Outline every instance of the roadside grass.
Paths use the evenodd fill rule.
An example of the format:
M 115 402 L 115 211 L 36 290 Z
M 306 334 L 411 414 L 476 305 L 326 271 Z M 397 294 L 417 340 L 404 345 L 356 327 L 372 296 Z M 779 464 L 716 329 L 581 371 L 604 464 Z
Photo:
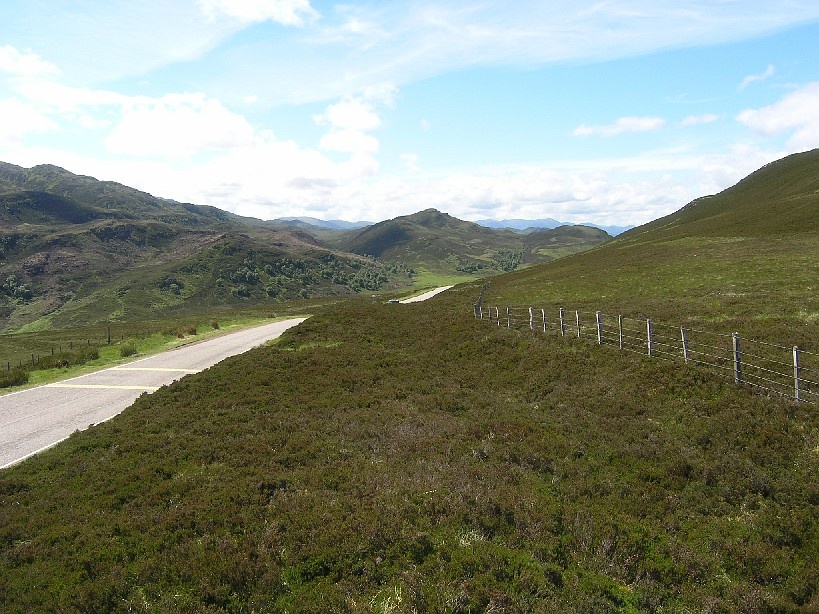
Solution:
M 761 397 L 690 368 L 574 341 L 489 326 L 472 318 L 471 306 L 481 286 L 477 283 L 457 287 L 425 303 L 398 308 L 356 300 L 319 314 L 284 335 L 277 344 L 256 349 L 145 396 L 114 419 L 82 432 L 0 474 L 0 609 L 11 612 L 53 609 L 99 611 L 512 611 L 808 611 L 819 606 L 819 492 L 817 488 L 819 417 L 813 408 Z
M 224 313 L 222 320 L 213 314 L 185 320 L 173 319 L 149 322 L 137 322 L 112 326 L 111 344 L 107 343 L 108 328 L 95 327 L 60 331 L 50 331 L 43 335 L 24 334 L 0 336 L 0 350 L 18 360 L 9 359 L 1 371 L 14 370 L 20 363 L 29 372 L 26 384 L 0 389 L 0 394 L 55 382 L 121 364 L 188 344 L 201 341 L 257 325 L 302 315 L 297 309 L 293 312 L 280 315 L 251 313 L 231 316 Z M 48 359 L 51 355 L 51 348 L 58 352 L 75 348 L 81 349 L 93 349 L 98 357 L 78 363 L 71 360 L 69 365 L 49 368 L 39 368 L 41 362 L 38 358 Z M 31 355 L 35 358 L 35 367 L 31 368 Z M 101 339 L 97 344 L 92 344 L 91 339 Z M 34 353 L 38 348 L 43 354 Z

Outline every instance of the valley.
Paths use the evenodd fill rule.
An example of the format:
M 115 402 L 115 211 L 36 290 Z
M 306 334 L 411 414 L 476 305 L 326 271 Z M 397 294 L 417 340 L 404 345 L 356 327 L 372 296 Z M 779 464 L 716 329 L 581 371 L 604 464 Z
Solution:
M 729 331 L 770 343 L 818 351 L 819 304 L 815 290 L 819 259 L 819 149 L 768 164 L 722 193 L 697 199 L 673 214 L 556 260 L 548 257 L 548 245 L 583 237 L 585 228 L 565 230 L 566 238 L 503 247 L 441 212 L 430 210 L 355 231 L 321 247 L 340 259 L 385 265 L 384 256 L 436 273 L 479 264 L 469 279 L 420 304 L 389 305 L 414 282 L 401 274 L 378 290 L 301 298 L 298 307 L 313 316 L 275 341 L 141 397 L 120 414 L 0 473 L 0 608 L 12 612 L 50 609 L 105 611 L 689 611 L 810 612 L 819 608 L 819 414 L 815 405 L 754 391 L 691 366 L 475 320 L 473 306 L 481 294 L 489 304 L 596 310 L 710 330 Z M 5 297 L 6 322 L 24 322 L 25 291 L 41 292 L 34 279 L 20 275 Z M 205 313 L 190 281 L 203 267 L 176 287 L 189 301 L 185 314 Z M 246 230 L 247 239 L 214 222 L 233 246 L 274 230 Z M 25 261 L 12 247 L 0 263 L 15 275 Z M 521 265 L 501 274 L 508 252 L 520 253 Z M 152 308 L 172 318 L 184 311 L 168 303 Z M 284 300 L 257 307 L 276 312 L 287 308 Z M 102 322 L 112 313 L 105 308 L 91 321 Z M 77 297 L 89 281 L 76 279 Z M 549 261 L 525 261 L 537 252 Z M 60 313 L 51 323 L 73 320 Z

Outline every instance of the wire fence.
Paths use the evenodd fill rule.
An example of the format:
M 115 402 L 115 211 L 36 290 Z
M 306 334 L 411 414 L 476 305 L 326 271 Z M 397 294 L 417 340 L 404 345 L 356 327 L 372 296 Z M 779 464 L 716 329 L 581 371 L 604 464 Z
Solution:
M 819 354 L 794 347 L 789 347 L 740 337 L 737 333 L 723 334 L 657 322 L 650 319 L 636 319 L 585 311 L 528 307 L 505 307 L 485 305 L 480 300 L 475 306 L 475 318 L 486 321 L 494 325 L 586 340 L 657 358 L 689 364 L 715 372 L 739 384 L 744 384 L 803 402 L 819 404 Z

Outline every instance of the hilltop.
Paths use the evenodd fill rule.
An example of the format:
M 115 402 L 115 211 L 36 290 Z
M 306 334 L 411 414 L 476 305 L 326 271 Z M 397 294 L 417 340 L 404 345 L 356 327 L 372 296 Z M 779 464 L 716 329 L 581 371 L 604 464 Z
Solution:
M 388 260 L 401 260 L 416 268 L 425 268 L 438 272 L 483 273 L 484 275 L 499 271 L 512 271 L 520 265 L 538 264 L 594 247 L 612 238 L 605 231 L 586 226 L 566 226 L 524 234 L 502 229 L 491 229 L 472 222 L 463 221 L 434 209 L 428 209 L 417 213 L 381 222 L 347 234 L 337 244 L 347 251 L 363 255 L 371 255 Z

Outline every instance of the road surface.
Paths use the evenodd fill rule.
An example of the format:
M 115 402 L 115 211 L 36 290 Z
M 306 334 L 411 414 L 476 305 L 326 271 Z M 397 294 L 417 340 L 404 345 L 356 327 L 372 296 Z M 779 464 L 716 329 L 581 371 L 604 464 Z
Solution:
M 417 296 L 406 299 L 398 301 L 402 304 L 419 302 L 424 301 L 440 293 L 453 287 L 454 286 L 449 286 L 439 287 L 429 291 Z
M 6 395 L 0 397 L 0 469 L 20 461 L 67 438 L 70 434 L 111 418 L 130 406 L 143 392 L 151 392 L 188 374 L 199 372 L 230 356 L 242 353 L 282 334 L 285 330 L 302 322 L 306 318 L 296 318 L 255 327 L 179 348 L 136 361 L 59 382 Z

